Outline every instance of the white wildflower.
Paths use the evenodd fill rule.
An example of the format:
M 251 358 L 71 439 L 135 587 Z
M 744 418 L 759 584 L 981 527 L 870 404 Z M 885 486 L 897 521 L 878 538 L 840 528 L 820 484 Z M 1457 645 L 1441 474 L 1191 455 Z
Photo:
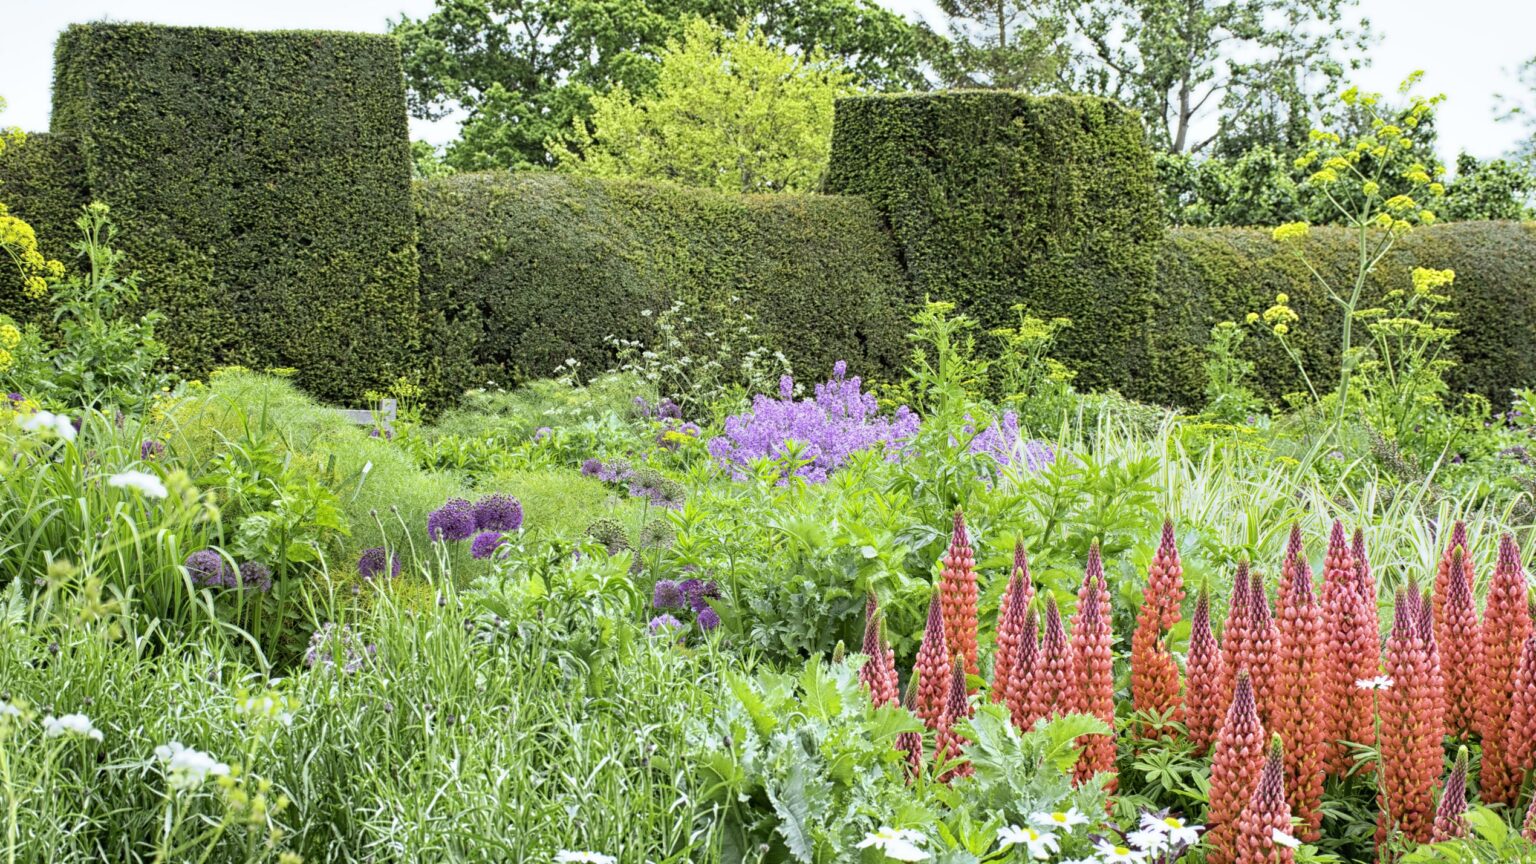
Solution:
M 1273 829 L 1271 835 L 1271 839 L 1278 845 L 1293 849 L 1300 847 L 1300 840 L 1293 836 L 1278 829 Z
M 43 719 L 44 735 L 48 738 L 55 738 L 64 736 L 86 738 L 97 741 L 103 740 L 103 733 L 93 725 L 92 721 L 84 714 L 75 713 L 65 715 L 61 717 L 47 716 Z
M 1073 827 L 1089 823 L 1087 817 L 1074 807 L 1066 811 L 1042 812 L 1033 814 L 1029 819 L 1033 824 L 1046 828 L 1069 830 Z
M 1105 864 L 1145 864 L 1148 858 L 1148 853 L 1126 847 L 1115 845 L 1107 841 L 1101 840 L 1096 847 L 1100 860 Z
M 24 417 L 19 417 L 20 424 L 23 431 L 48 437 L 55 436 L 67 442 L 73 442 L 76 437 L 76 430 L 73 424 L 67 416 L 50 412 L 45 410 L 38 410 Z
M 1012 825 L 998 829 L 998 841 L 1003 849 L 1016 845 L 1023 845 L 1029 856 L 1039 860 L 1047 860 L 1053 852 L 1059 851 L 1059 842 L 1056 836 L 1048 831 L 1042 832 L 1032 828 Z
M 563 850 L 556 853 L 553 860 L 558 864 L 615 864 L 617 859 L 615 857 L 595 852 L 583 851 L 569 851 Z
M 856 844 L 856 848 L 876 848 L 888 858 L 899 861 L 911 862 L 922 861 L 930 858 L 929 854 L 918 847 L 927 840 L 921 833 L 911 829 L 896 829 L 883 825 L 879 830 L 868 835 L 863 840 Z
M 168 494 L 167 488 L 158 476 L 152 473 L 135 470 L 131 470 L 112 475 L 107 481 L 108 486 L 113 488 L 135 490 L 147 498 L 160 499 L 166 498 Z
M 219 762 L 208 754 L 185 746 L 176 741 L 172 741 L 168 744 L 155 747 L 154 755 L 166 766 L 168 781 L 172 789 L 181 790 L 199 787 L 210 776 L 224 776 L 229 774 L 231 768 L 225 763 Z
M 1354 683 L 1356 687 L 1363 690 L 1380 691 L 1391 689 L 1394 684 L 1392 677 L 1383 675 L 1371 678 L 1358 680 Z

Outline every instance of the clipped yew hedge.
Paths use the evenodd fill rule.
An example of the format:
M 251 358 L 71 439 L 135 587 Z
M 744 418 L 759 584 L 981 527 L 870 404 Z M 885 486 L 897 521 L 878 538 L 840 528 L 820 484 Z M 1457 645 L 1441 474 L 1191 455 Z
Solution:
M 44 133 L 32 133 L 19 143 L 8 146 L 0 157 L 0 200 L 11 214 L 25 220 L 36 232 L 40 252 L 50 259 L 70 262 L 72 255 L 71 244 L 80 237 L 74 222 L 89 199 L 77 141 L 69 137 Z M 42 322 L 49 317 L 46 301 L 25 296 L 18 271 L 7 260 L 0 267 L 0 312 L 23 322 Z
M 658 312 L 680 298 L 700 309 L 737 302 L 754 314 L 763 333 L 788 356 L 799 375 L 809 378 L 827 375 L 837 360 L 847 360 L 853 373 L 888 377 L 899 370 L 912 300 L 892 242 L 868 203 L 854 198 L 814 195 L 736 196 L 667 184 L 574 178 L 552 174 L 491 172 L 443 178 L 419 183 L 417 196 L 427 360 L 440 397 L 493 381 L 502 386 L 549 374 L 570 358 L 589 371 L 610 368 L 615 360 L 610 338 L 648 338 Z

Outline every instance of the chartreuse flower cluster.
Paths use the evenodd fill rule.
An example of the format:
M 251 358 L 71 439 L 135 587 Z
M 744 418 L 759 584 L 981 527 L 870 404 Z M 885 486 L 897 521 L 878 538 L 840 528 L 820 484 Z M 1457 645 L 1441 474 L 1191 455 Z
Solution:
M 10 214 L 4 204 L 0 202 L 0 248 L 20 270 L 24 294 L 35 299 L 44 296 L 50 283 L 62 277 L 65 269 L 59 261 L 46 259 L 38 249 L 35 232 L 26 222 Z M 4 153 L 9 145 L 20 143 L 23 137 L 19 130 L 12 128 L 0 128 L 0 154 Z M 8 365 L 0 356 L 0 372 Z M 0 111 L 4 110 L 5 102 L 0 98 Z

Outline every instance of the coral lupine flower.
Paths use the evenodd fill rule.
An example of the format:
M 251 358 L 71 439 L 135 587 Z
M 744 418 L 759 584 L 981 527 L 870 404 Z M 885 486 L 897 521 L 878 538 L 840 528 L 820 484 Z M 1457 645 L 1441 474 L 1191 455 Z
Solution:
M 1189 644 L 1187 679 L 1184 710 L 1186 728 L 1191 741 L 1200 753 L 1204 753 L 1214 742 L 1220 727 L 1225 707 L 1222 703 L 1222 654 L 1212 631 L 1210 619 L 1210 601 L 1208 589 L 1202 585 L 1196 604 Z
M 973 773 L 973 766 L 967 761 L 961 761 L 965 747 L 969 742 L 953 728 L 972 714 L 968 696 L 966 673 L 963 658 L 957 655 L 949 677 L 948 688 L 944 714 L 936 735 L 935 765 L 952 764 L 941 778 L 941 782 L 947 782 L 957 776 L 968 776 Z
M 1343 775 L 1353 763 L 1347 742 L 1374 744 L 1374 710 L 1371 694 L 1356 687 L 1355 682 L 1375 677 L 1380 667 L 1380 639 L 1375 607 L 1374 586 L 1367 588 L 1362 584 L 1362 572 L 1368 571 L 1368 564 L 1356 556 L 1356 549 L 1364 556 L 1363 535 L 1357 530 L 1353 547 L 1346 547 L 1341 523 L 1335 521 L 1325 562 L 1322 639 L 1324 650 L 1320 708 L 1326 752 L 1326 769 L 1330 774 Z
M 930 729 L 937 729 L 942 721 L 948 687 L 949 653 L 944 628 L 940 595 L 936 590 L 931 598 L 925 631 L 915 660 L 914 673 L 918 682 L 916 713 Z
M 1505 771 L 1518 788 L 1520 778 L 1536 767 L 1536 633 L 1524 639 L 1519 663 L 1513 677 L 1514 684 L 1511 702 L 1511 711 L 1504 728 L 1504 738 L 1501 748 Z M 1489 757 L 1485 749 L 1485 773 Z
M 1325 747 L 1318 701 L 1322 691 L 1324 671 L 1323 644 L 1320 640 L 1323 610 L 1314 597 L 1310 567 L 1304 557 L 1293 558 L 1291 584 L 1279 613 L 1277 625 L 1278 639 L 1273 710 L 1275 731 L 1289 744 L 1285 753 L 1285 776 L 1291 812 L 1302 821 L 1300 837 L 1311 841 L 1320 836 Z M 1335 532 L 1342 542 L 1342 529 Z M 1345 578 L 1353 580 L 1352 571 Z
M 1078 710 L 1096 716 L 1114 730 L 1114 679 L 1112 665 L 1112 627 L 1106 612 L 1109 604 L 1102 569 L 1095 546 L 1090 549 L 1090 564 L 1080 596 L 1082 600 L 1074 621 L 1072 640 L 1073 667 L 1075 672 Z M 1082 740 L 1082 754 L 1075 766 L 1075 778 L 1082 783 L 1099 773 L 1113 774 L 1115 770 L 1115 738 L 1112 734 L 1088 736 Z M 1111 793 L 1115 790 L 1116 780 L 1112 776 L 1106 787 Z
M 951 543 L 942 560 L 943 567 L 940 582 L 944 630 L 949 651 L 964 656 L 966 673 L 979 676 L 978 655 L 978 603 L 974 551 L 969 541 L 962 511 L 955 511 Z
M 1445 604 L 1449 596 L 1452 563 L 1455 550 L 1459 548 L 1462 552 L 1464 572 L 1468 585 L 1475 584 L 1475 573 L 1469 558 L 1470 543 L 1465 522 L 1457 520 L 1453 525 L 1450 539 L 1437 565 L 1436 576 L 1433 588 L 1433 611 L 1434 631 L 1436 640 L 1443 650 L 1446 644 L 1445 621 Z
M 1252 677 L 1256 700 L 1261 719 L 1269 726 L 1273 725 L 1274 715 L 1276 653 L 1278 642 L 1278 632 L 1271 613 L 1266 593 L 1258 571 L 1251 571 L 1249 593 L 1250 610 L 1243 655 L 1244 662 Z
M 1280 578 L 1278 586 L 1277 605 L 1283 605 L 1287 600 L 1287 594 L 1293 581 L 1293 572 L 1294 562 L 1306 560 L 1304 540 L 1299 523 L 1293 523 L 1289 533 L 1285 550 L 1282 557 Z
M 1482 664 L 1482 652 L 1477 615 L 1463 549 L 1457 546 L 1453 551 L 1447 595 L 1441 605 L 1443 617 L 1442 627 L 1436 634 L 1443 669 L 1454 670 L 1445 682 L 1445 718 L 1447 733 L 1461 738 L 1470 735 L 1476 725 Z
M 1377 596 L 1377 588 L 1369 562 L 1365 545 L 1363 530 L 1357 527 L 1353 535 L 1351 543 L 1351 556 L 1354 563 L 1356 572 L 1357 586 L 1361 594 L 1369 599 L 1374 610 Z
M 1038 638 L 1039 614 L 1031 608 L 1025 610 L 1025 627 L 1019 637 L 1015 656 L 1005 698 L 1014 724 L 1022 730 L 1029 730 L 1042 715 L 1032 713 L 1036 708 L 1035 691 L 1043 685 L 1043 662 Z
M 896 750 L 905 754 L 905 766 L 909 781 L 917 776 L 921 772 L 925 758 L 925 753 L 922 733 L 917 731 L 901 732 L 895 740 L 894 745 Z M 918 685 L 919 676 L 915 674 L 909 682 L 903 702 L 903 707 L 916 716 Z
M 1238 820 L 1249 800 L 1264 763 L 1265 732 L 1258 715 L 1251 678 L 1246 670 L 1239 670 L 1234 687 L 1234 696 L 1215 744 L 1210 776 L 1207 828 L 1207 861 L 1211 864 L 1230 864 L 1235 860 Z
M 991 698 L 995 702 L 1005 701 L 1012 689 L 1015 664 L 1018 656 L 1020 639 L 1033 595 L 1033 589 L 1022 542 L 1018 542 L 1015 547 L 1014 566 L 1000 604 L 996 640 Z
M 1054 596 L 1047 591 L 1045 625 L 1041 647 L 1039 682 L 1030 692 L 1031 699 L 1027 715 L 1037 718 L 1058 716 L 1079 710 L 1075 699 L 1077 695 L 1073 656 Z
M 1275 736 L 1270 744 L 1269 752 L 1247 805 L 1238 821 L 1236 843 L 1236 864 L 1288 864 L 1296 859 L 1294 851 L 1289 844 L 1277 842 L 1277 834 L 1284 835 L 1290 827 L 1291 813 L 1287 803 L 1284 766 L 1286 759 L 1280 736 Z
M 1441 842 L 1464 836 L 1467 832 L 1464 817 L 1467 807 L 1467 780 L 1468 768 L 1466 747 L 1459 747 L 1454 765 L 1446 780 L 1444 788 L 1436 813 L 1433 828 L 1433 842 Z
M 859 670 L 859 679 L 870 691 L 873 703 L 877 706 L 897 703 L 899 699 L 899 686 L 894 661 L 894 651 L 886 646 L 882 635 L 880 614 L 876 596 L 872 591 L 868 597 L 866 607 L 866 621 L 862 651 L 869 659 Z
M 1434 684 L 1433 660 L 1429 651 L 1433 629 L 1422 626 L 1421 618 L 1428 620 L 1415 586 L 1397 593 L 1393 625 L 1387 641 L 1385 660 L 1387 673 L 1394 681 L 1392 688 L 1380 692 L 1381 737 L 1378 745 L 1380 756 L 1378 787 L 1380 810 L 1376 840 L 1378 844 L 1385 843 L 1394 828 L 1418 843 L 1430 840 L 1435 787 L 1438 782 L 1442 760 L 1442 746 L 1437 717 L 1442 698 Z
M 1479 786 L 1480 798 L 1485 803 L 1514 804 L 1519 793 L 1522 776 L 1508 772 L 1504 752 L 1504 733 L 1512 708 L 1515 679 L 1524 643 L 1532 628 L 1527 603 L 1526 575 L 1520 560 L 1519 550 L 1512 535 L 1507 533 L 1501 537 L 1498 560 L 1488 593 L 1480 638 L 1483 653 L 1480 684 L 1479 732 L 1484 750 Z
M 1232 701 L 1236 674 L 1247 665 L 1243 653 L 1248 640 L 1247 636 L 1250 605 L 1249 594 L 1251 583 L 1249 575 L 1250 567 L 1248 561 L 1240 561 L 1233 579 L 1228 610 L 1221 637 L 1222 673 L 1220 693 L 1223 714 Z
M 1132 641 L 1131 665 L 1133 701 L 1136 712 L 1154 712 L 1162 716 L 1174 713 L 1179 707 L 1179 670 L 1176 662 L 1164 643 L 1164 634 L 1179 621 L 1184 592 L 1182 571 L 1171 521 L 1165 519 L 1159 547 L 1149 567 L 1149 576 Z

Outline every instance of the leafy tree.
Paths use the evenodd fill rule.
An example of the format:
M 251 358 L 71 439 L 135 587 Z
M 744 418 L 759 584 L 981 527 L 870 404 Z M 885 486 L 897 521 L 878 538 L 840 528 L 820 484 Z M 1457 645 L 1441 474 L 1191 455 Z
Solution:
M 1110 96 L 1143 113 L 1155 144 L 1174 153 L 1200 153 L 1227 138 L 1234 142 L 1230 152 L 1242 152 L 1258 141 L 1282 141 L 1289 147 L 1302 146 L 1317 94 L 1332 91 L 1347 70 L 1335 57 L 1343 49 L 1363 49 L 1368 41 L 1368 22 L 1353 25 L 1344 19 L 1356 0 L 1121 0 L 1087 3 L 1070 0 L 1053 0 L 1076 52 L 1062 82 L 1070 88 Z M 1201 129 L 1214 117 L 1214 127 L 1208 132 Z M 1346 68 L 1358 68 L 1360 60 L 1351 60 Z
M 939 0 L 939 7 L 948 18 L 953 50 L 935 64 L 946 84 L 959 87 L 980 87 L 1032 91 L 1048 86 L 1057 80 L 1068 58 L 1063 21 L 1040 4 L 1021 0 Z
M 401 39 L 413 114 L 427 119 L 463 115 L 462 138 L 447 148 L 444 161 L 456 169 L 547 166 L 555 161 L 545 142 L 563 136 L 575 121 L 591 117 L 593 97 L 621 84 L 632 93 L 644 93 L 656 84 L 658 55 L 669 40 L 681 39 L 686 22 L 699 16 L 719 26 L 753 25 L 773 44 L 805 54 L 818 49 L 853 72 L 861 83 L 878 88 L 910 89 L 925 86 L 924 61 L 943 43 L 936 35 L 869 0 L 438 0 L 436 11 L 419 20 L 406 17 L 392 23 L 392 32 Z
M 1484 219 L 1493 220 L 1521 220 L 1529 217 L 1531 194 L 1536 191 L 1536 180 L 1526 163 L 1505 159 L 1479 160 L 1463 152 L 1458 158 L 1456 176 L 1447 186 L 1447 191 L 1438 213 L 1443 218 L 1460 221 Z
M 592 131 L 578 118 L 564 144 L 550 142 L 562 168 L 583 174 L 665 179 L 727 191 L 754 192 L 812 188 L 828 158 L 835 98 L 854 92 L 851 75 L 816 52 L 802 58 L 770 44 L 759 30 L 727 34 L 700 18 L 689 24 L 681 42 L 671 41 L 661 54 L 654 88 L 638 94 L 621 85 L 592 99 Z

